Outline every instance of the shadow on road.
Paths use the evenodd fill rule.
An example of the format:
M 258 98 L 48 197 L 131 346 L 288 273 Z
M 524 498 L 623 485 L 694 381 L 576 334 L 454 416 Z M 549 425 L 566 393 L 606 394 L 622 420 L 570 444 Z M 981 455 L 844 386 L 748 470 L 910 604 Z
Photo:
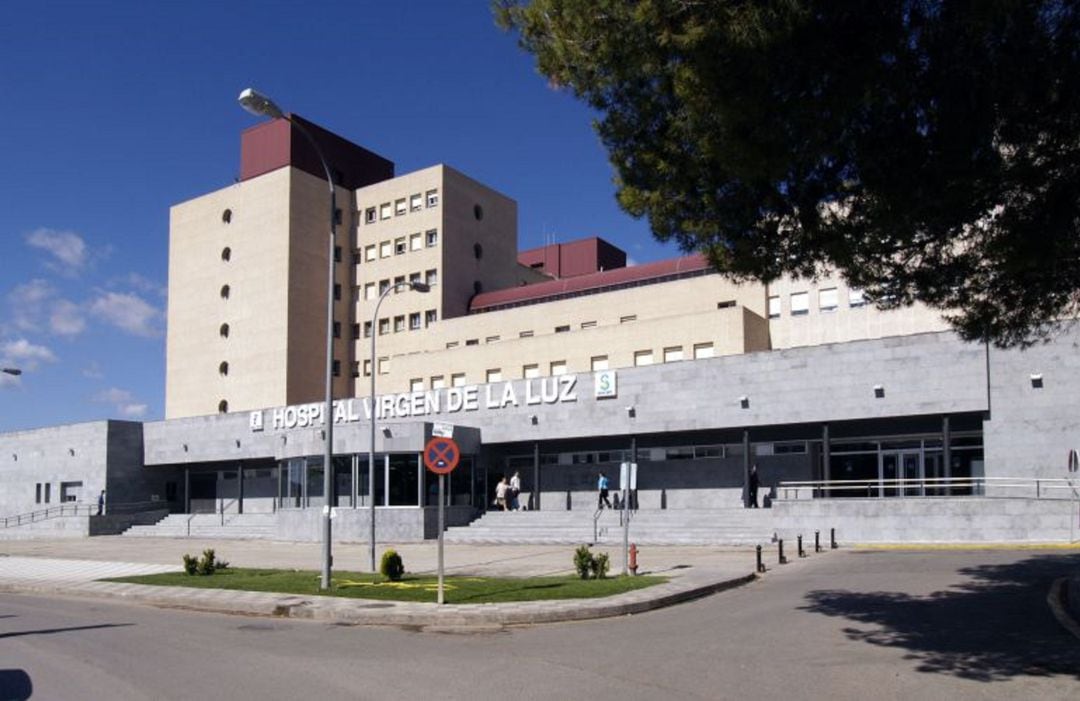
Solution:
M 997 681 L 1019 676 L 1065 676 L 1080 679 L 1080 643 L 1057 623 L 1046 604 L 1046 596 L 1053 579 L 1080 568 L 1080 555 L 1038 555 L 1018 562 L 958 569 L 958 573 L 970 580 L 923 597 L 900 592 L 858 592 L 842 590 L 820 590 L 807 593 L 808 604 L 802 610 L 849 619 L 869 627 L 843 629 L 849 639 L 907 650 L 906 658 L 917 662 L 919 672 L 949 674 L 976 681 Z
M 23 636 L 34 635 L 45 635 L 77 631 L 131 626 L 135 624 L 127 623 L 129 624 L 100 624 L 59 628 L 18 631 L 0 633 L 0 639 Z

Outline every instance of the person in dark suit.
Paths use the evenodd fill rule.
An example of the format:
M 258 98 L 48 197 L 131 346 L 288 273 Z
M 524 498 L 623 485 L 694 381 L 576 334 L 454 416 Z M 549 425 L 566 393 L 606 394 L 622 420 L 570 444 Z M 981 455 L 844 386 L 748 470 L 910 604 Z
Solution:
M 751 468 L 749 476 L 748 489 L 748 508 L 758 508 L 758 504 L 757 497 L 760 484 L 757 467 L 755 463 Z

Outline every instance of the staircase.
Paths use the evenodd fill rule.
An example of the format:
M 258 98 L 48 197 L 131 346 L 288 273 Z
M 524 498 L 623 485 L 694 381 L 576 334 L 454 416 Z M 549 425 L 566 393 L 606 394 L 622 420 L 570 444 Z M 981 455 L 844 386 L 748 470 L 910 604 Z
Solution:
M 643 509 L 632 513 L 629 530 L 629 540 L 639 544 L 662 545 L 748 545 L 769 542 L 773 534 L 771 509 L 745 509 L 740 507 L 705 509 Z M 617 510 L 600 511 L 596 526 L 597 537 L 594 541 L 594 511 L 531 511 L 513 512 L 491 511 L 468 526 L 451 528 L 446 531 L 445 540 L 451 543 L 521 543 L 550 544 L 619 543 L 624 535 Z
M 273 539 L 277 537 L 276 515 L 271 513 L 256 513 L 254 514 L 225 514 L 224 525 L 220 514 L 172 514 L 155 524 L 151 525 L 133 526 L 123 533 L 125 537 L 156 537 L 173 538 L 186 536 L 219 539 Z

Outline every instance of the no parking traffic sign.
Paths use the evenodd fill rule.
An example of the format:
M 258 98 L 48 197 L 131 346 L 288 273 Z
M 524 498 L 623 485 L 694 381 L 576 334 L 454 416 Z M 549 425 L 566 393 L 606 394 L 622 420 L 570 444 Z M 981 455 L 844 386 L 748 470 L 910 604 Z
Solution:
M 456 468 L 460 459 L 460 451 L 458 446 L 452 438 L 444 437 L 432 437 L 426 445 L 424 452 L 424 464 L 431 471 L 437 474 L 448 474 Z

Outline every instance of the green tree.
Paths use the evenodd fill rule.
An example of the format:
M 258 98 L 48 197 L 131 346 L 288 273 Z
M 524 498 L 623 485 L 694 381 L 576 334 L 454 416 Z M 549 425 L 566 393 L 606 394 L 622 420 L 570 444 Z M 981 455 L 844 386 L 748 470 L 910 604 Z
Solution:
M 499 24 L 516 32 L 521 46 L 536 56 L 540 73 L 598 110 L 595 126 L 615 165 L 618 202 L 633 216 L 647 216 L 656 238 L 705 253 L 717 269 L 738 279 L 772 280 L 786 273 L 809 278 L 834 269 L 885 309 L 920 301 L 941 311 L 963 338 L 991 340 L 999 346 L 1026 345 L 1054 334 L 1055 320 L 1080 314 L 1080 4 L 1070 0 L 532 0 L 501 0 L 494 5 Z

